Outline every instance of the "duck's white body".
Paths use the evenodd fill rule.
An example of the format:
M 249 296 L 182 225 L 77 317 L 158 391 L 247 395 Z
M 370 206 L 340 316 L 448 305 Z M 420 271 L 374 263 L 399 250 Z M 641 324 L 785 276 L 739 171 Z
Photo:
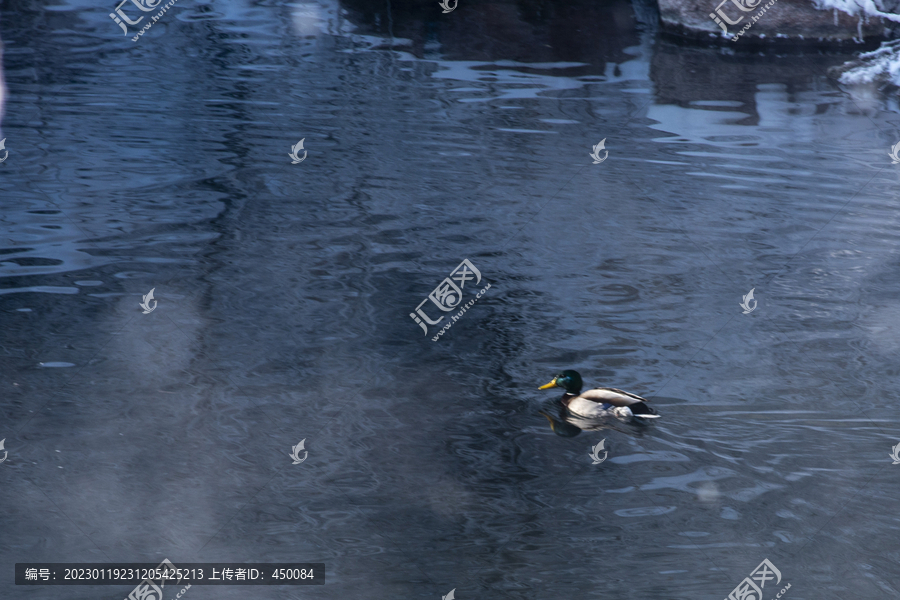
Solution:
M 614 417 L 623 420 L 630 420 L 635 416 L 629 406 L 638 403 L 646 403 L 645 399 L 639 396 L 613 388 L 597 388 L 585 391 L 577 395 L 566 393 L 561 400 L 568 410 L 576 415 L 589 418 Z M 638 415 L 644 418 L 651 418 L 657 415 Z
M 626 406 L 610 406 L 580 397 L 573 397 L 566 405 L 567 409 L 574 414 L 580 416 L 589 418 L 610 417 L 615 417 L 623 420 L 627 420 L 633 417 L 632 411 Z

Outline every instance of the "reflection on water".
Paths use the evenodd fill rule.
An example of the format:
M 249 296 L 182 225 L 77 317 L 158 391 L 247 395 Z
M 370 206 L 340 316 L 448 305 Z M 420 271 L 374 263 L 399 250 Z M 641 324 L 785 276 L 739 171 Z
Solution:
M 576 415 L 568 411 L 557 402 L 547 406 L 539 411 L 549 422 L 551 430 L 557 435 L 563 437 L 573 437 L 584 431 L 595 431 L 614 430 L 626 435 L 643 436 L 645 429 L 649 426 L 649 422 L 643 422 L 637 419 L 632 419 L 626 422 L 613 416 L 598 418 L 587 418 Z
M 889 448 L 896 443 L 897 179 L 886 153 L 895 140 L 893 106 L 873 95 L 865 104 L 840 92 L 824 75 L 843 55 L 771 56 L 672 45 L 658 38 L 644 4 L 525 0 L 467 3 L 445 16 L 435 2 L 179 3 L 134 45 L 93 1 L 64 0 L 52 6 L 7 6 L 0 21 L 8 95 L 3 128 L 11 158 L 0 166 L 0 362 L 0 435 L 10 456 L 0 471 L 10 501 L 2 515 L 2 561 L 318 561 L 328 566 L 322 598 L 442 595 L 456 587 L 458 597 L 723 597 L 766 556 L 792 582 L 791 594 L 892 598 L 897 575 Z M 565 366 L 651 399 L 663 417 L 648 425 L 572 423 L 536 391 L 542 373 Z M 436 345 L 424 337 L 408 312 L 465 257 L 475 263 L 493 287 Z M 245 598 L 245 588 L 193 586 L 190 598 Z M 67 599 L 122 598 L 129 590 L 67 588 Z M 300 598 L 305 589 L 257 587 L 254 598 Z M 611 457 L 592 467 L 587 449 L 606 438 Z M 290 465 L 288 451 L 303 438 L 309 455 L 303 465 Z M 309 157 L 294 166 L 286 154 L 302 138 Z M 610 158 L 594 166 L 588 153 L 603 138 Z M 753 287 L 759 308 L 744 316 L 738 303 Z M 159 307 L 145 316 L 138 304 L 152 288 Z M 0 597 L 25 598 L 25 592 L 4 581 Z M 31 588 L 29 599 L 59 598 L 51 588 Z

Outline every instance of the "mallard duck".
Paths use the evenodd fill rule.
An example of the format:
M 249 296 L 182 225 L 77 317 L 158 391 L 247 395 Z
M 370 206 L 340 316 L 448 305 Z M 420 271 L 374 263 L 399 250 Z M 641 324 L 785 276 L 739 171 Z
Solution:
M 566 370 L 559 374 L 550 382 L 540 387 L 541 390 L 559 387 L 566 390 L 560 401 L 570 412 L 576 415 L 589 418 L 614 417 L 625 420 L 635 417 L 645 419 L 658 417 L 654 410 L 646 404 L 647 400 L 639 396 L 613 388 L 596 388 L 582 392 L 583 383 L 580 374 L 573 370 Z

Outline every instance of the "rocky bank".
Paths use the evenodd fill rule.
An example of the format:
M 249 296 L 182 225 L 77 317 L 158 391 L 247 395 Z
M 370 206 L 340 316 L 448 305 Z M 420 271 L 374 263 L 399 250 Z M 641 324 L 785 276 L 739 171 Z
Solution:
M 890 24 L 876 17 L 859 18 L 837 10 L 818 10 L 812 0 L 658 0 L 661 24 L 664 32 L 679 37 L 737 45 L 778 44 L 828 46 L 841 45 L 872 46 L 891 36 Z

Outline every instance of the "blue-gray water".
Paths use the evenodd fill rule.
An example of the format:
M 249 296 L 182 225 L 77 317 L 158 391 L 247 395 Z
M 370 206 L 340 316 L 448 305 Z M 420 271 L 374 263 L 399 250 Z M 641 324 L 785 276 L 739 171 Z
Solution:
M 900 346 L 900 172 L 887 153 L 900 136 L 897 101 L 872 90 L 839 90 L 825 72 L 851 54 L 745 52 L 678 45 L 655 31 L 652 10 L 624 2 L 459 1 L 458 9 L 443 15 L 437 2 L 178 2 L 136 43 L 110 19 L 111 1 L 61 0 L 47 6 L 28 1 L 0 6 L 6 100 L 1 133 L 10 156 L 0 167 L 0 432 L 9 458 L 0 465 L 0 599 L 122 600 L 133 587 L 25 587 L 12 585 L 15 562 L 325 562 L 324 587 L 200 587 L 188 589 L 185 599 L 437 599 L 454 589 L 456 599 L 723 599 L 766 557 L 782 572 L 782 584 L 765 586 L 763 600 L 790 583 L 786 599 L 898 598 L 898 477 L 889 453 L 900 440 L 897 381 Z M 589 386 L 612 386 L 648 397 L 663 417 L 645 427 L 622 425 L 569 437 L 555 435 L 543 415 L 559 394 L 536 389 L 565 367 L 579 370 Z M 466 257 L 481 272 L 484 295 L 434 343 L 408 315 Z M 592 466 L 589 449 L 606 438 L 609 460 Z M 308 158 L 294 165 L 287 154 L 302 137 Z M 294 466 L 288 453 L 304 438 L 308 459 Z M 604 138 L 608 159 L 595 165 L 588 154 Z M 138 304 L 153 287 L 158 307 L 145 315 Z M 758 307 L 743 315 L 740 300 L 753 288 Z

